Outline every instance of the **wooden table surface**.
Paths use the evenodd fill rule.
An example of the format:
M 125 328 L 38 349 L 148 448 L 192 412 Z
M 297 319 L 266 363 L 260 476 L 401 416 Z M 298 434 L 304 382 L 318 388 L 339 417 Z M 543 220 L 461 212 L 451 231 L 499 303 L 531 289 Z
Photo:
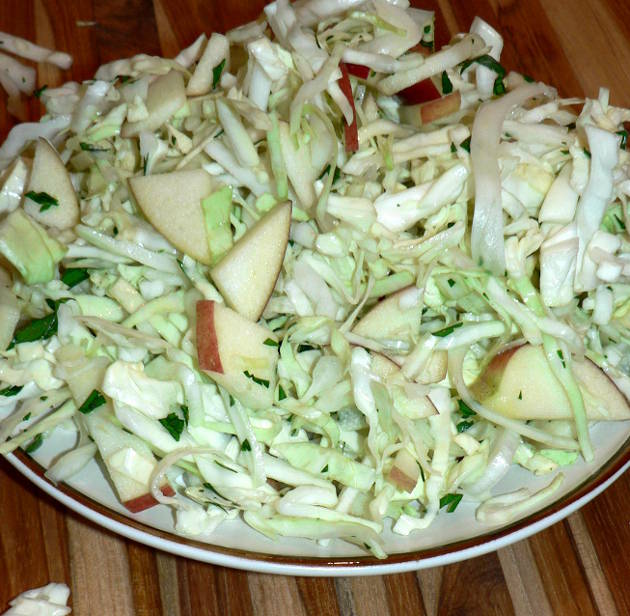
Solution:
M 180 616 L 215 614 L 359 615 L 512 614 L 630 615 L 630 473 L 616 482 L 609 490 L 574 515 L 526 541 L 473 560 L 415 573 L 371 578 L 310 579 L 253 574 L 207 565 L 162 553 L 104 531 L 65 509 L 27 483 L 5 460 L 0 460 L 0 612 L 11 598 L 24 590 L 58 580 L 71 586 L 74 613 L 83 616 L 171 615 Z M 437 11 L 437 46 L 447 42 L 450 33 L 467 29 L 476 13 L 498 28 L 507 38 L 502 63 L 555 85 L 563 95 L 596 95 L 600 84 L 610 87 L 612 103 L 630 106 L 630 2 L 623 0 L 430 0 L 419 5 Z M 90 78 L 101 63 L 140 52 L 173 56 L 201 32 L 222 31 L 257 16 L 263 3 L 253 0 L 0 0 L 0 29 L 72 53 L 76 62 L 67 73 L 47 66 L 38 67 L 38 85 Z M 4 99 L 0 97 L 0 140 L 11 126 Z M 30 110 L 35 119 L 40 112 L 38 101 L 33 100 Z

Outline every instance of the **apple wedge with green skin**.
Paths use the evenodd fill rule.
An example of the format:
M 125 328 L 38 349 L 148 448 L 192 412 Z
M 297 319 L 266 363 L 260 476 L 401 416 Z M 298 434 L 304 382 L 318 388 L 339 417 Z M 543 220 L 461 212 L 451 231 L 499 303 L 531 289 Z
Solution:
M 34 158 L 29 181 L 25 195 L 29 193 L 45 193 L 56 200 L 56 205 L 52 205 L 47 208 L 26 196 L 24 202 L 24 211 L 36 221 L 43 225 L 56 228 L 61 230 L 71 228 L 79 222 L 79 204 L 76 194 L 66 167 L 55 148 L 47 140 L 40 138 L 36 145 Z
M 273 405 L 278 357 L 277 338 L 270 330 L 247 319 L 234 310 L 212 300 L 200 300 L 196 306 L 197 319 L 196 328 L 196 338 L 199 367 L 215 381 L 246 406 L 253 409 L 265 409 Z
M 509 417 L 522 420 L 564 420 L 573 418 L 572 409 L 564 390 L 551 371 L 542 348 L 528 344 L 512 348 L 494 357 L 484 372 L 470 388 L 474 397 L 486 407 Z M 592 421 L 630 419 L 630 407 L 627 400 L 603 371 L 589 360 L 571 361 L 571 369 L 582 393 L 588 419 Z
M 137 204 L 150 223 L 179 250 L 201 263 L 210 264 L 211 258 L 206 233 L 205 221 L 201 204 L 202 199 L 211 194 L 214 188 L 211 176 L 201 168 L 154 175 L 133 177 L 129 179 L 129 187 Z
M 277 205 L 249 229 L 232 247 L 210 272 L 213 281 L 228 305 L 251 321 L 258 321 L 272 293 L 282 266 L 289 237 L 291 218 L 291 203 L 287 201 Z
M 184 80 L 180 71 L 172 70 L 170 72 L 155 79 L 148 88 L 146 103 L 148 114 L 147 118 L 134 122 L 128 122 L 123 125 L 121 131 L 121 137 L 126 138 L 133 137 L 144 131 L 152 132 L 162 126 L 187 103 Z
M 106 406 L 85 415 L 85 420 L 91 436 L 95 442 L 120 500 L 130 512 L 137 513 L 154 506 L 158 503 L 151 493 L 149 481 L 157 463 L 155 457 L 147 444 L 137 437 L 114 424 L 110 419 Z M 164 484 L 160 489 L 165 496 L 174 496 L 174 491 L 170 485 Z

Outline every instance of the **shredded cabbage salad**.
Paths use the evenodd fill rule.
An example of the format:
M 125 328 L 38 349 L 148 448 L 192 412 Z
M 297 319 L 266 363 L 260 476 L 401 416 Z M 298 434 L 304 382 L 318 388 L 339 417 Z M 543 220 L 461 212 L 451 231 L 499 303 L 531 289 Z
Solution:
M 57 453 L 46 475 L 55 483 L 69 480 L 96 456 L 123 504 L 134 513 L 161 502 L 173 508 L 179 534 L 208 537 L 223 521 L 239 517 L 266 536 L 347 540 L 383 559 L 383 528 L 402 535 L 428 528 L 436 517 L 452 513 L 462 499 L 478 503 L 477 521 L 502 525 L 550 498 L 562 483 L 561 467 L 594 457 L 589 428 L 596 421 L 630 419 L 630 321 L 629 158 L 626 149 L 628 110 L 611 106 L 604 88 L 596 99 L 560 98 L 554 88 L 501 66 L 502 36 L 480 18 L 438 51 L 434 47 L 434 15 L 400 0 L 277 0 L 255 21 L 224 34 L 203 35 L 174 59 L 139 55 L 100 66 L 93 80 L 41 91 L 47 114 L 39 122 L 17 125 L 0 148 L 0 382 L 0 453 L 37 450 L 58 428 L 76 432 L 75 446 Z M 495 495 L 492 489 L 515 464 L 550 478 L 542 490 Z

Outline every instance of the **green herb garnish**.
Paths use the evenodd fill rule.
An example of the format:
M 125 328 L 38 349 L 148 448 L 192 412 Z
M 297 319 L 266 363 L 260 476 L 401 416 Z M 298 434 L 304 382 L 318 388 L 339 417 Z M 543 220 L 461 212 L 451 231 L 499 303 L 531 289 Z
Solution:
M 469 407 L 463 400 L 460 399 L 457 401 L 458 405 L 459 411 L 463 418 L 467 418 L 476 415 L 476 412 Z
M 451 81 L 448 76 L 446 71 L 443 71 L 441 77 L 442 90 L 443 94 L 448 94 L 452 92 L 453 90 L 453 85 Z
M 321 471 L 319 472 L 324 473 L 328 472 L 329 468 L 327 463 L 321 470 Z
M 280 384 L 278 387 L 278 400 L 281 401 L 287 398 L 287 396 L 282 386 Z
M 474 425 L 474 422 L 469 420 L 465 420 L 460 422 L 456 426 L 458 434 L 459 433 L 463 433 L 464 432 Z
M 252 374 L 248 371 L 244 371 L 244 373 L 243 374 L 254 382 L 267 388 L 269 388 L 269 380 L 259 378 Z
M 448 493 L 440 499 L 439 504 L 440 509 L 446 506 L 446 512 L 450 513 L 454 512 L 462 499 L 463 495 L 459 494 Z
M 58 306 L 66 300 L 60 300 L 56 302 L 52 302 L 48 299 L 47 303 L 53 310 L 53 312 L 39 319 L 35 319 L 17 331 L 8 348 L 12 348 L 17 344 L 25 342 L 31 342 L 37 340 L 45 340 L 50 338 L 57 333 L 57 328 L 58 324 L 57 317 L 57 312 Z
M 39 99 L 44 91 L 49 87 L 45 84 L 44 85 L 37 89 L 33 92 L 33 96 Z
M 221 75 L 226 63 L 226 59 L 223 59 L 217 66 L 213 68 L 213 89 L 217 89 L 216 88 L 220 80 Z
M 501 78 L 505 76 L 506 72 L 505 68 L 491 56 L 486 54 L 463 62 L 459 65 L 461 74 L 474 63 L 477 63 L 495 72 Z
M 17 395 L 23 388 L 23 386 L 19 386 L 15 385 L 13 386 L 9 386 L 1 390 L 0 391 L 0 396 L 9 397 L 11 397 Z
M 267 346 L 276 347 L 280 346 L 278 345 L 280 344 L 276 341 L 270 338 L 267 338 L 264 342 L 263 344 Z
M 251 446 L 248 440 L 246 438 L 241 445 L 241 448 L 240 448 L 242 452 L 246 452 L 251 451 Z
M 65 284 L 70 288 L 74 287 L 85 280 L 89 278 L 89 274 L 87 268 L 74 268 L 65 270 L 61 277 L 61 281 Z
M 456 283 L 452 278 L 450 278 L 447 280 L 448 286 L 452 288 Z
M 27 454 L 31 454 L 40 448 L 43 442 L 44 437 L 42 433 L 36 435 L 30 444 L 23 449 Z
M 470 153 L 470 151 L 471 137 L 468 137 L 459 144 L 459 148 L 460 147 Z
M 54 206 L 58 206 L 58 200 L 45 192 L 38 192 L 30 191 L 25 194 L 25 196 L 41 206 L 39 212 L 43 212 Z
M 184 428 L 185 424 L 184 420 L 179 417 L 174 413 L 170 413 L 167 417 L 159 420 L 160 423 L 169 433 L 176 441 L 179 441 Z
M 625 150 L 626 148 L 628 136 L 628 132 L 625 130 L 621 130 L 614 133 L 616 134 L 620 136 L 621 136 L 620 147 L 620 149 Z
M 563 368 L 566 368 L 566 364 L 564 358 L 563 351 L 559 349 L 557 351 L 558 358 L 559 357 L 562 363 Z
M 445 337 L 451 334 L 456 329 L 462 326 L 464 322 L 459 322 L 432 333 L 433 336 L 440 337 Z
M 181 409 L 185 424 L 188 425 L 189 419 L 189 409 L 187 405 L 180 405 L 180 409 Z
M 95 389 L 90 394 L 88 397 L 78 409 L 82 414 L 88 414 L 97 408 L 105 404 L 106 401 L 102 393 Z

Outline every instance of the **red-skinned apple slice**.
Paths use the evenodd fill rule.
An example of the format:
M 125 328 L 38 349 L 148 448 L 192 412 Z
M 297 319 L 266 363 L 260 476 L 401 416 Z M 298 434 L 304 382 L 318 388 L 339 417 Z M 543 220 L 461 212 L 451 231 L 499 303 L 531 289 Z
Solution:
M 41 224 L 59 229 L 68 229 L 79 223 L 79 203 L 68 172 L 56 149 L 46 139 L 40 138 L 37 143 L 30 177 L 26 193 L 45 193 L 57 200 L 57 205 L 51 206 L 46 209 L 43 205 L 29 198 L 24 199 L 24 210 L 35 220 Z
M 127 509 L 133 513 L 137 513 L 158 504 L 150 490 L 149 480 L 157 462 L 152 452 L 147 444 L 139 438 L 114 424 L 109 418 L 109 412 L 106 406 L 85 415 L 85 420 L 89 431 L 96 444 L 112 482 L 120 500 Z M 164 484 L 161 488 L 162 493 L 167 496 L 174 496 L 174 491 L 170 485 Z
M 541 346 L 522 345 L 508 350 L 494 357 L 484 372 L 471 387 L 471 392 L 484 406 L 510 417 L 523 420 L 560 420 L 573 418 L 571 406 L 561 385 L 552 374 Z M 571 367 L 583 395 L 588 420 L 619 420 L 630 419 L 630 407 L 627 400 L 608 377 L 589 359 L 571 362 Z
M 150 223 L 178 249 L 201 263 L 210 264 L 211 260 L 201 202 L 206 197 L 213 192 L 213 184 L 211 176 L 201 168 L 154 175 L 133 177 L 129 179 L 129 187 L 138 205 Z
M 344 124 L 344 128 L 345 146 L 346 152 L 356 152 L 359 147 L 357 118 L 356 111 L 352 89 L 347 68 L 344 63 L 340 63 L 340 67 L 342 75 L 341 79 L 339 81 L 339 86 L 352 108 L 353 116 L 353 120 L 351 124 Z
M 211 271 L 211 277 L 228 305 L 251 321 L 258 321 L 272 293 L 283 262 L 289 236 L 291 217 L 291 202 L 284 202 L 277 205 L 262 218 L 239 239 Z
M 349 74 L 364 80 L 368 78 L 370 72 L 370 68 L 366 66 L 358 64 L 350 63 L 345 63 L 345 66 Z
M 248 320 L 230 308 L 211 300 L 202 300 L 197 303 L 197 319 L 196 330 L 199 367 L 217 383 L 222 386 L 246 406 L 256 409 L 263 409 L 272 406 L 275 387 L 276 369 L 278 358 L 277 340 L 273 332 L 262 326 Z
M 440 99 L 441 94 L 431 78 L 426 78 L 400 91 L 397 94 L 403 101 L 407 105 L 414 105 L 429 102 L 435 100 Z
M 461 95 L 458 90 L 436 100 L 421 104 L 404 107 L 401 108 L 400 113 L 401 120 L 411 125 L 419 127 L 431 123 L 449 116 L 458 111 L 461 107 Z

